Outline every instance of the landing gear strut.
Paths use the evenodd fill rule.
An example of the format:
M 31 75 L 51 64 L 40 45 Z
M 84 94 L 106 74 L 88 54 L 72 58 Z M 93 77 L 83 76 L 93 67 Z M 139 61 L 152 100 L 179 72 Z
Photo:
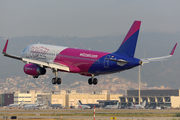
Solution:
M 52 84 L 57 84 L 55 83 L 60 84 L 61 84 L 61 80 L 62 82 L 61 78 L 58 78 L 58 71 L 55 69 L 53 69 L 53 73 L 55 74 L 55 78 L 52 78 Z
M 93 77 L 95 76 L 93 74 L 91 79 L 90 77 L 88 80 L 89 85 L 93 85 L 92 84 L 96 85 L 98 83 L 98 79 Z

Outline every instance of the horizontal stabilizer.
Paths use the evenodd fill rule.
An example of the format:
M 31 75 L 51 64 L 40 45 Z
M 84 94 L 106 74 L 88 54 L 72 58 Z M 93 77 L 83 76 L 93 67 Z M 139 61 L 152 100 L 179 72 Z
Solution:
M 170 55 L 160 57 L 150 58 L 145 58 L 141 59 L 142 63 L 142 64 L 151 62 L 155 61 L 159 61 L 168 60 L 164 58 L 169 58 L 170 57 L 174 54 L 177 44 L 177 42 L 170 53 Z

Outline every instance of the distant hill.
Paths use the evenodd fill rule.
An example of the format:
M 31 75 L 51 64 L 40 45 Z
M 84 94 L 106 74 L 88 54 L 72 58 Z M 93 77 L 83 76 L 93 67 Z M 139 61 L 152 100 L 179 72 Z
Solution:
M 71 37 L 65 36 L 67 37 L 36 36 L 31 36 L 11 38 L 10 39 L 7 53 L 8 52 L 12 54 L 19 55 L 23 50 L 27 46 L 31 44 L 38 43 L 58 45 L 62 46 L 75 47 L 83 49 L 88 49 L 102 51 L 110 52 L 114 52 L 119 47 L 125 36 L 126 35 L 118 35 L 116 36 L 110 35 L 106 36 L 92 37 L 87 38 Z M 173 57 L 166 61 L 160 62 L 153 62 L 148 64 L 144 64 L 141 68 L 142 83 L 147 83 L 148 87 L 156 86 L 160 86 L 164 85 L 165 87 L 169 87 L 178 89 L 180 84 L 180 79 L 179 81 L 180 76 L 179 72 L 180 70 L 179 65 L 180 67 L 180 58 L 179 54 L 180 50 L 179 44 Z M 161 56 L 168 55 L 176 42 L 179 42 L 180 38 L 180 34 L 158 33 L 140 33 L 136 50 L 135 57 L 142 58 L 156 57 Z M 23 71 L 24 63 L 17 60 L 13 60 L 9 58 L 5 58 L 2 54 L 0 57 L 1 62 L 0 63 L 0 79 L 5 79 L 8 77 L 19 76 L 23 77 L 27 76 Z M 77 74 L 62 73 L 58 72 L 59 76 L 63 79 L 63 83 L 68 85 L 73 83 L 77 81 L 87 81 L 89 77 L 85 77 Z M 117 76 L 126 80 L 130 82 L 137 82 L 138 78 L 138 67 L 130 70 L 119 73 L 113 74 L 110 76 Z M 1 45 L 0 43 L 0 48 L 3 49 L 6 39 L 0 36 Z M 50 77 L 46 80 L 51 82 L 51 78 L 55 75 L 48 69 L 47 75 Z

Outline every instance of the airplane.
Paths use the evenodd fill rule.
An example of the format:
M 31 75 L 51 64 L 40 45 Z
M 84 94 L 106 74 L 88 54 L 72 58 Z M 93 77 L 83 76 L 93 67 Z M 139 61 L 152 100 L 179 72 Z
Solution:
M 135 109 L 140 109 L 138 108 L 143 109 L 146 105 L 146 99 L 141 105 L 137 104 L 134 105 L 131 101 L 131 106 L 128 108 Z
M 48 106 L 51 107 L 53 108 L 51 109 L 61 109 L 62 108 L 62 104 L 51 104 L 49 100 L 48 102 Z
M 28 75 L 30 75 L 34 77 L 32 78 L 37 78 L 41 75 L 47 74 L 46 73 L 46 68 L 50 68 L 55 75 L 55 76 L 52 80 L 52 84 L 61 84 L 62 79 L 58 77 L 58 71 L 62 72 L 77 73 L 81 75 L 87 76 L 91 76 L 88 80 L 89 85 L 93 85 L 92 84 L 96 85 L 98 83 L 98 79 L 95 76 L 115 73 L 134 68 L 145 63 L 148 63 L 152 61 L 161 61 L 172 56 L 174 53 L 177 43 L 175 45 L 170 54 L 166 56 L 153 58 L 145 58 L 141 59 L 137 58 L 134 57 L 136 46 L 137 41 L 141 23 L 141 21 L 134 21 L 130 29 L 117 51 L 111 53 L 109 52 L 104 52 L 89 50 L 79 49 L 75 48 L 71 48 L 60 46 L 51 45 L 43 44 L 33 44 L 26 47 L 22 52 L 20 56 L 11 55 L 6 52 L 7 50 L 8 43 L 9 39 L 7 39 L 6 43 L 2 52 L 4 56 L 23 61 L 25 63 L 24 68 L 24 72 Z
M 39 104 L 38 102 L 38 106 L 40 107 L 43 107 L 45 105 L 45 101 L 42 101 L 44 102 Z
M 39 107 L 38 100 L 34 103 L 36 104 L 26 104 L 22 107 L 26 110 L 29 109 L 30 110 L 31 109 L 35 109 L 33 110 L 38 109 L 39 109 Z
M 21 103 L 17 104 L 10 104 L 9 103 L 8 108 L 19 108 L 23 106 L 24 99 L 23 101 L 22 99 Z
M 119 107 L 119 103 L 118 101 L 116 105 L 108 105 L 103 108 L 105 109 L 118 109 Z
M 92 108 L 88 105 L 82 104 L 78 101 L 77 103 L 79 108 L 84 109 L 84 110 L 86 109 L 90 109 Z
M 99 108 L 102 107 L 98 104 L 82 104 L 82 103 L 79 99 L 78 102 L 82 105 L 86 105 L 90 106 L 90 109 L 94 108 L 95 105 L 95 108 Z

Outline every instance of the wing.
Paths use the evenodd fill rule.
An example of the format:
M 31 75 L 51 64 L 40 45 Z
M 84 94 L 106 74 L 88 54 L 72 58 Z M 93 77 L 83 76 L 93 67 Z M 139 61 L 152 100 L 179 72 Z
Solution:
M 177 45 L 177 43 L 176 43 L 171 52 L 170 55 L 160 57 L 150 58 L 145 58 L 141 59 L 142 63 L 142 64 L 151 62 L 155 61 L 159 61 L 168 60 L 165 58 L 168 58 L 172 56 L 173 55 Z
M 69 72 L 70 71 L 69 67 L 63 64 L 56 63 L 50 62 L 46 62 L 30 59 L 26 58 L 22 58 L 22 57 L 9 54 L 6 52 L 9 39 L 7 39 L 6 43 L 2 52 L 3 55 L 4 53 L 4 56 L 19 60 L 20 60 L 28 64 L 29 63 L 37 64 L 38 65 L 42 67 L 52 68 L 60 70 Z
M 56 63 L 51 62 L 53 63 L 50 62 L 46 62 L 35 60 L 24 58 L 22 58 L 22 61 L 26 63 L 30 63 L 37 64 L 42 67 L 45 67 L 52 68 L 60 70 L 67 71 L 69 72 L 70 70 L 68 66 L 62 64 Z

